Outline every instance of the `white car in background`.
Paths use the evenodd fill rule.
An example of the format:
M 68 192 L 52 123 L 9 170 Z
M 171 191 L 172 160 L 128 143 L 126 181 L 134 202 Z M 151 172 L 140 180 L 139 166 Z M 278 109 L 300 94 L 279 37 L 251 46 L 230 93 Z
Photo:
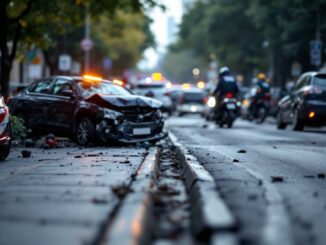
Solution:
M 133 86 L 135 87 L 131 90 L 136 94 L 142 96 L 144 96 L 154 98 L 159 101 L 163 103 L 162 112 L 166 112 L 170 115 L 172 114 L 173 108 L 173 104 L 171 99 L 169 95 L 168 89 L 166 88 L 166 84 L 162 82 L 153 82 L 149 83 L 143 82 L 145 83 L 140 83 L 136 85 Z
M 207 104 L 207 98 L 203 90 L 201 89 L 195 88 L 191 88 L 189 89 L 185 89 L 180 97 L 179 102 L 177 108 L 177 113 L 179 116 L 183 116 L 185 114 L 199 114 L 203 116 L 205 116 L 205 115 L 207 111 L 207 107 L 206 102 Z

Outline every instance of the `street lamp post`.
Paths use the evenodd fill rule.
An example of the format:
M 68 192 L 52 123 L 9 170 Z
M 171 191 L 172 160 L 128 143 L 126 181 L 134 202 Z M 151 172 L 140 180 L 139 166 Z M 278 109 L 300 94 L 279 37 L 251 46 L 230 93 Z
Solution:
M 85 19 L 85 40 L 90 40 L 90 17 L 88 9 L 87 10 L 87 11 Z M 85 71 L 87 72 L 89 71 L 90 59 L 90 49 L 85 49 L 85 61 L 84 59 Z

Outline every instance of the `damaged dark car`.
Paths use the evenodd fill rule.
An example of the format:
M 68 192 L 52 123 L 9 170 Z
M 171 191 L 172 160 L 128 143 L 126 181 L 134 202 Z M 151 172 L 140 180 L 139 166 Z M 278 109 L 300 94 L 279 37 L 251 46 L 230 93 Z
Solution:
M 9 104 L 12 114 L 22 118 L 26 126 L 34 133 L 42 132 L 46 133 L 49 132 L 73 137 L 79 145 L 86 145 L 90 143 L 98 141 L 107 142 L 113 142 L 134 143 L 148 141 L 153 143 L 165 137 L 167 133 L 163 131 L 164 123 L 164 119 L 161 112 L 162 103 L 154 99 L 135 95 L 127 89 L 112 82 L 104 80 L 98 77 L 88 76 L 80 77 L 56 76 L 39 80 L 33 83 L 12 99 Z

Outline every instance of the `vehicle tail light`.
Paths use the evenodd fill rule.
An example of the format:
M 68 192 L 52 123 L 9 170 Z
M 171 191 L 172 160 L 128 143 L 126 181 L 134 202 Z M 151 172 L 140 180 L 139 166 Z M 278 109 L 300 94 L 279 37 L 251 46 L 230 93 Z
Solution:
M 234 97 L 233 93 L 227 93 L 226 96 L 226 98 L 233 98 Z
M 270 94 L 266 93 L 268 94 L 265 94 L 264 99 L 266 100 L 270 100 L 271 97 Z
M 322 89 L 317 86 L 309 86 L 311 87 L 307 87 L 307 88 L 304 92 L 305 95 L 314 94 L 314 95 L 321 94 L 323 92 Z
M 183 104 L 184 102 L 184 96 L 181 96 L 179 99 L 179 104 Z
M 208 97 L 204 97 L 203 99 L 203 103 L 206 104 L 207 104 L 208 100 Z

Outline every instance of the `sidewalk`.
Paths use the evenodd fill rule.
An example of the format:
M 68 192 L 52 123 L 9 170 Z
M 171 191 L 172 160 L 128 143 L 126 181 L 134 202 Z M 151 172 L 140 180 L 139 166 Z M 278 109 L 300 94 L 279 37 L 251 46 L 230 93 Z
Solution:
M 103 226 L 114 212 L 120 200 L 120 196 L 129 190 L 123 187 L 129 184 L 146 155 L 146 149 L 127 148 L 80 148 L 74 147 L 49 150 L 44 150 L 36 148 L 28 149 L 32 151 L 32 156 L 28 158 L 21 158 L 21 152 L 24 148 L 14 148 L 7 161 L 0 162 L 0 244 L 31 244 L 35 245 L 54 244 L 89 244 L 95 242 Z

